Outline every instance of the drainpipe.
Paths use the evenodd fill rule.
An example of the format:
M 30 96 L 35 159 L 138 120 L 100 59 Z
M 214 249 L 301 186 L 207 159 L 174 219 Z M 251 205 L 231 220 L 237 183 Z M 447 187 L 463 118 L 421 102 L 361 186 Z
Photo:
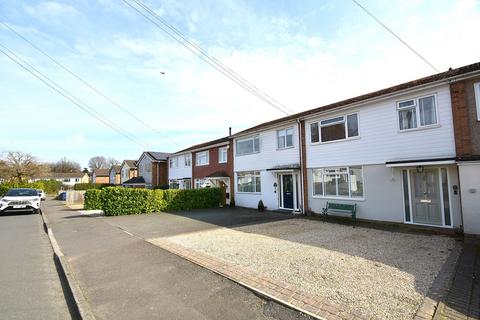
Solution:
M 304 177 L 303 156 L 303 152 L 302 135 L 304 135 L 304 133 L 302 129 L 301 123 L 299 118 L 296 119 L 298 130 L 299 151 L 300 167 L 300 183 L 301 197 L 302 211 L 303 215 L 307 215 L 307 213 L 304 192 L 305 192 L 304 187 Z

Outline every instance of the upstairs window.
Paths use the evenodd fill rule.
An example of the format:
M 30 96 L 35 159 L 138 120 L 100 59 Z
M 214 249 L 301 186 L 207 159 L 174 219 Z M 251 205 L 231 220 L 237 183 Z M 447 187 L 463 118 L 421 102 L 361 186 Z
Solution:
M 190 167 L 191 165 L 191 154 L 186 154 L 184 157 L 184 161 L 185 167 Z
M 249 154 L 258 153 L 259 151 L 259 136 L 254 136 L 249 138 L 238 140 L 236 142 L 236 155 L 245 155 Z
M 201 166 L 210 164 L 209 163 L 209 154 L 208 149 L 207 151 L 199 152 L 196 153 L 196 166 Z
M 169 164 L 170 168 L 178 168 L 178 157 L 172 157 L 171 159 L 170 157 Z
M 475 98 L 476 102 L 477 120 L 480 121 L 480 82 L 478 82 L 474 84 Z
M 399 129 L 402 131 L 407 130 L 434 125 L 438 123 L 437 117 L 437 113 L 435 96 L 433 95 L 404 101 L 402 101 L 397 104 L 397 108 L 399 121 Z
M 286 128 L 288 129 L 277 130 L 277 148 L 279 149 L 283 149 L 291 147 L 293 147 L 293 128 Z
M 218 162 L 221 163 L 226 163 L 228 160 L 228 148 L 226 147 L 222 147 L 218 149 Z
M 335 117 L 310 124 L 311 141 L 312 143 L 325 142 L 335 141 L 340 140 L 344 140 L 348 138 L 356 137 L 359 135 L 358 124 L 358 113 L 348 115 Z

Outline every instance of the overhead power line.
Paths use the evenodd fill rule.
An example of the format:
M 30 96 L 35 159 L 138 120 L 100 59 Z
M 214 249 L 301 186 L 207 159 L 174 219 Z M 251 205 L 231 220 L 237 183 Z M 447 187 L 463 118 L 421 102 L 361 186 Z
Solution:
M 410 50 L 433 69 L 437 72 L 440 72 L 437 68 L 418 52 L 393 31 L 381 21 L 367 9 L 363 6 L 357 1 L 355 0 L 351 0 L 379 24 L 396 38 Z
M 74 96 L 68 91 L 49 78 L 37 69 L 14 53 L 14 52 L 4 45 L 0 43 L 0 52 L 19 66 L 49 87 L 53 90 L 96 119 L 131 141 L 145 149 L 147 146 L 140 140 L 109 120 L 82 101 Z
M 46 52 L 40 48 L 31 41 L 17 31 L 12 27 L 0 20 L 0 24 L 4 25 L 8 29 L 26 42 L 35 49 L 51 60 L 51 61 L 64 70 L 72 76 L 78 80 L 90 89 L 102 97 L 110 103 L 134 119 L 138 122 L 147 127 L 153 131 L 158 134 L 163 138 L 178 146 L 180 146 L 178 143 L 169 137 L 164 135 L 163 133 L 147 123 L 111 98 L 97 89 L 91 84 L 82 78 L 74 72 L 58 61 Z
M 293 110 L 282 104 L 258 88 L 234 71 L 212 56 L 204 49 L 192 41 L 185 35 L 173 26 L 159 16 L 156 12 L 139 0 L 132 0 L 137 6 L 133 5 L 127 0 L 121 0 L 131 8 L 148 20 L 165 33 L 199 58 L 218 71 L 235 83 L 264 102 L 268 104 L 284 114 L 288 115 L 294 112 Z

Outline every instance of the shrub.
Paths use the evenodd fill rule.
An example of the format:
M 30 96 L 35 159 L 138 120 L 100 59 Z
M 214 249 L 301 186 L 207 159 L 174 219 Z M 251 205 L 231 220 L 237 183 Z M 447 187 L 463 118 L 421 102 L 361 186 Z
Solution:
M 218 207 L 222 198 L 222 191 L 218 188 L 211 188 L 188 190 L 152 190 L 131 188 L 111 187 L 107 187 L 99 191 L 101 206 L 106 215 L 121 215 L 147 213 L 166 211 L 174 211 Z
M 90 190 L 86 190 L 84 197 L 85 201 L 84 202 L 84 208 L 87 210 L 101 210 L 102 208 L 101 194 L 101 190 L 93 189 L 88 189 Z
M 109 184 L 91 183 L 76 183 L 73 188 L 78 191 L 94 189 L 102 189 L 106 187 L 113 186 Z
M 152 191 L 145 189 L 115 187 L 114 187 L 107 187 L 102 190 L 101 193 L 102 208 L 106 215 L 121 215 L 147 213 L 152 212 L 152 206 L 150 202 L 153 197 L 151 195 Z
M 41 180 L 33 182 L 6 182 L 0 184 L 0 196 L 4 196 L 7 191 L 12 188 L 27 188 L 42 189 L 46 193 L 50 194 L 53 193 L 57 193 L 61 186 L 61 182 L 54 180 Z

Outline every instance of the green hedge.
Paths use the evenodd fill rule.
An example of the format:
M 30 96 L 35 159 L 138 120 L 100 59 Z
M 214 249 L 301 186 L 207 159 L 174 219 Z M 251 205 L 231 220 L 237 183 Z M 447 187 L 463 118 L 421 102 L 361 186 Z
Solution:
M 168 211 L 189 210 L 193 209 L 218 207 L 221 202 L 222 196 L 221 188 L 211 188 L 187 190 L 155 190 L 115 187 L 108 187 L 98 191 L 100 194 L 100 206 L 106 215 L 122 215 L 148 213 L 164 211 Z
M 11 188 L 27 188 L 42 189 L 45 193 L 50 194 L 56 194 L 60 190 L 62 183 L 58 181 L 54 180 L 40 180 L 35 182 L 6 182 L 0 184 L 0 196 L 2 196 Z
M 109 184 L 91 183 L 78 183 L 73 186 L 74 190 L 80 191 L 94 189 L 102 189 L 106 187 L 113 186 Z
M 88 210 L 101 210 L 102 208 L 101 194 L 101 190 L 93 189 L 88 189 L 90 190 L 86 190 L 84 197 L 84 208 Z

